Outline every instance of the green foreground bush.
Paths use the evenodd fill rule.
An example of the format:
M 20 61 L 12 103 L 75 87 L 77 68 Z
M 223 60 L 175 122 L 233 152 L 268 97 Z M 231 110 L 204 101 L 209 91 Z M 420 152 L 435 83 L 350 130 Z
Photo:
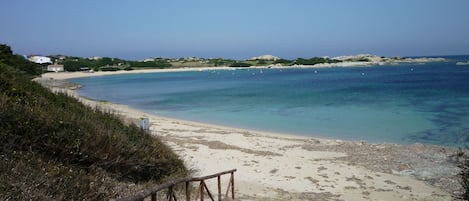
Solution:
M 32 81 L 28 74 L 20 73 L 12 67 L 5 64 L 0 59 L 0 139 L 2 143 L 0 150 L 0 200 L 80 200 L 84 199 L 99 200 L 118 196 L 120 192 L 114 192 L 119 182 L 144 182 L 151 181 L 158 182 L 170 177 L 187 175 L 187 171 L 182 162 L 171 150 L 157 139 L 144 132 L 135 125 L 126 125 L 113 114 L 93 109 L 83 105 L 75 99 L 63 94 L 54 94 L 47 89 Z

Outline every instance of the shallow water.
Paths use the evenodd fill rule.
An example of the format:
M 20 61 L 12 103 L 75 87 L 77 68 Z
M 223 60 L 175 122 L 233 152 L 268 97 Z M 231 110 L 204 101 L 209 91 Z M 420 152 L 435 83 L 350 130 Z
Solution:
M 387 66 L 344 68 L 300 69 L 261 69 L 202 71 L 119 75 L 74 79 L 73 82 L 78 82 L 85 86 L 78 91 L 84 96 L 99 100 L 106 100 L 126 105 L 159 115 L 244 128 L 309 136 L 406 144 L 419 142 L 450 146 L 460 146 L 469 141 L 469 68 L 454 65 L 458 61 L 468 57 L 459 57 L 451 62 L 420 64 L 404 64 L 397 66 Z

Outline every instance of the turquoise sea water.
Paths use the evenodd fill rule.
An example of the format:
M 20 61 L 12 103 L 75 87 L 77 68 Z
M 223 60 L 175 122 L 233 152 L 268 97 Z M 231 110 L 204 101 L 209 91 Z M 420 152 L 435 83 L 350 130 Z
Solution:
M 450 146 L 460 146 L 465 143 L 469 143 L 469 66 L 455 66 L 456 61 L 468 61 L 469 57 L 450 57 L 450 62 L 419 64 L 403 64 L 396 66 L 357 67 L 349 68 L 293 69 L 295 68 L 196 71 L 184 72 L 119 75 L 74 79 L 70 81 L 81 83 L 84 87 L 79 90 L 79 94 L 93 99 L 109 101 L 126 105 L 159 115 L 222 125 L 259 130 L 308 136 L 406 144 L 418 142 Z

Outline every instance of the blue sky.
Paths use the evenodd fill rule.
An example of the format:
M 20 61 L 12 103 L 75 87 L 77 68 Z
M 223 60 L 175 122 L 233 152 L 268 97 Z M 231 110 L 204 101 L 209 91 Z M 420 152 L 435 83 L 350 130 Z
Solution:
M 207 58 L 218 57 L 242 59 L 265 54 L 271 54 L 284 58 L 349 55 L 363 53 L 368 53 L 386 56 L 411 56 L 469 54 L 469 0 L 357 0 L 353 1 L 341 0 L 208 0 L 135 0 L 40 0 L 3 0 L 0 4 L 0 42 L 10 45 L 17 54 L 61 54 L 86 57 L 91 56 L 106 56 L 137 60 L 149 57 L 183 57 L 194 56 Z

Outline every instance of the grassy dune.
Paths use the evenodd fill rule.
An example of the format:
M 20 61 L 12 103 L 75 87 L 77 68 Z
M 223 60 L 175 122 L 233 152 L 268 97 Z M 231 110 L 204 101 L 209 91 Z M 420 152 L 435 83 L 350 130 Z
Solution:
M 1 51 L 0 56 L 0 139 L 2 143 L 0 150 L 0 200 L 59 200 L 66 199 L 79 200 L 86 199 L 99 200 L 121 196 L 128 184 L 139 183 L 157 183 L 169 178 L 187 175 L 187 170 L 181 160 L 165 145 L 155 138 L 144 132 L 135 125 L 126 125 L 118 118 L 110 112 L 104 112 L 87 107 L 76 100 L 64 94 L 55 94 L 31 80 L 31 74 L 14 65 L 9 58 L 16 56 L 9 51 Z

